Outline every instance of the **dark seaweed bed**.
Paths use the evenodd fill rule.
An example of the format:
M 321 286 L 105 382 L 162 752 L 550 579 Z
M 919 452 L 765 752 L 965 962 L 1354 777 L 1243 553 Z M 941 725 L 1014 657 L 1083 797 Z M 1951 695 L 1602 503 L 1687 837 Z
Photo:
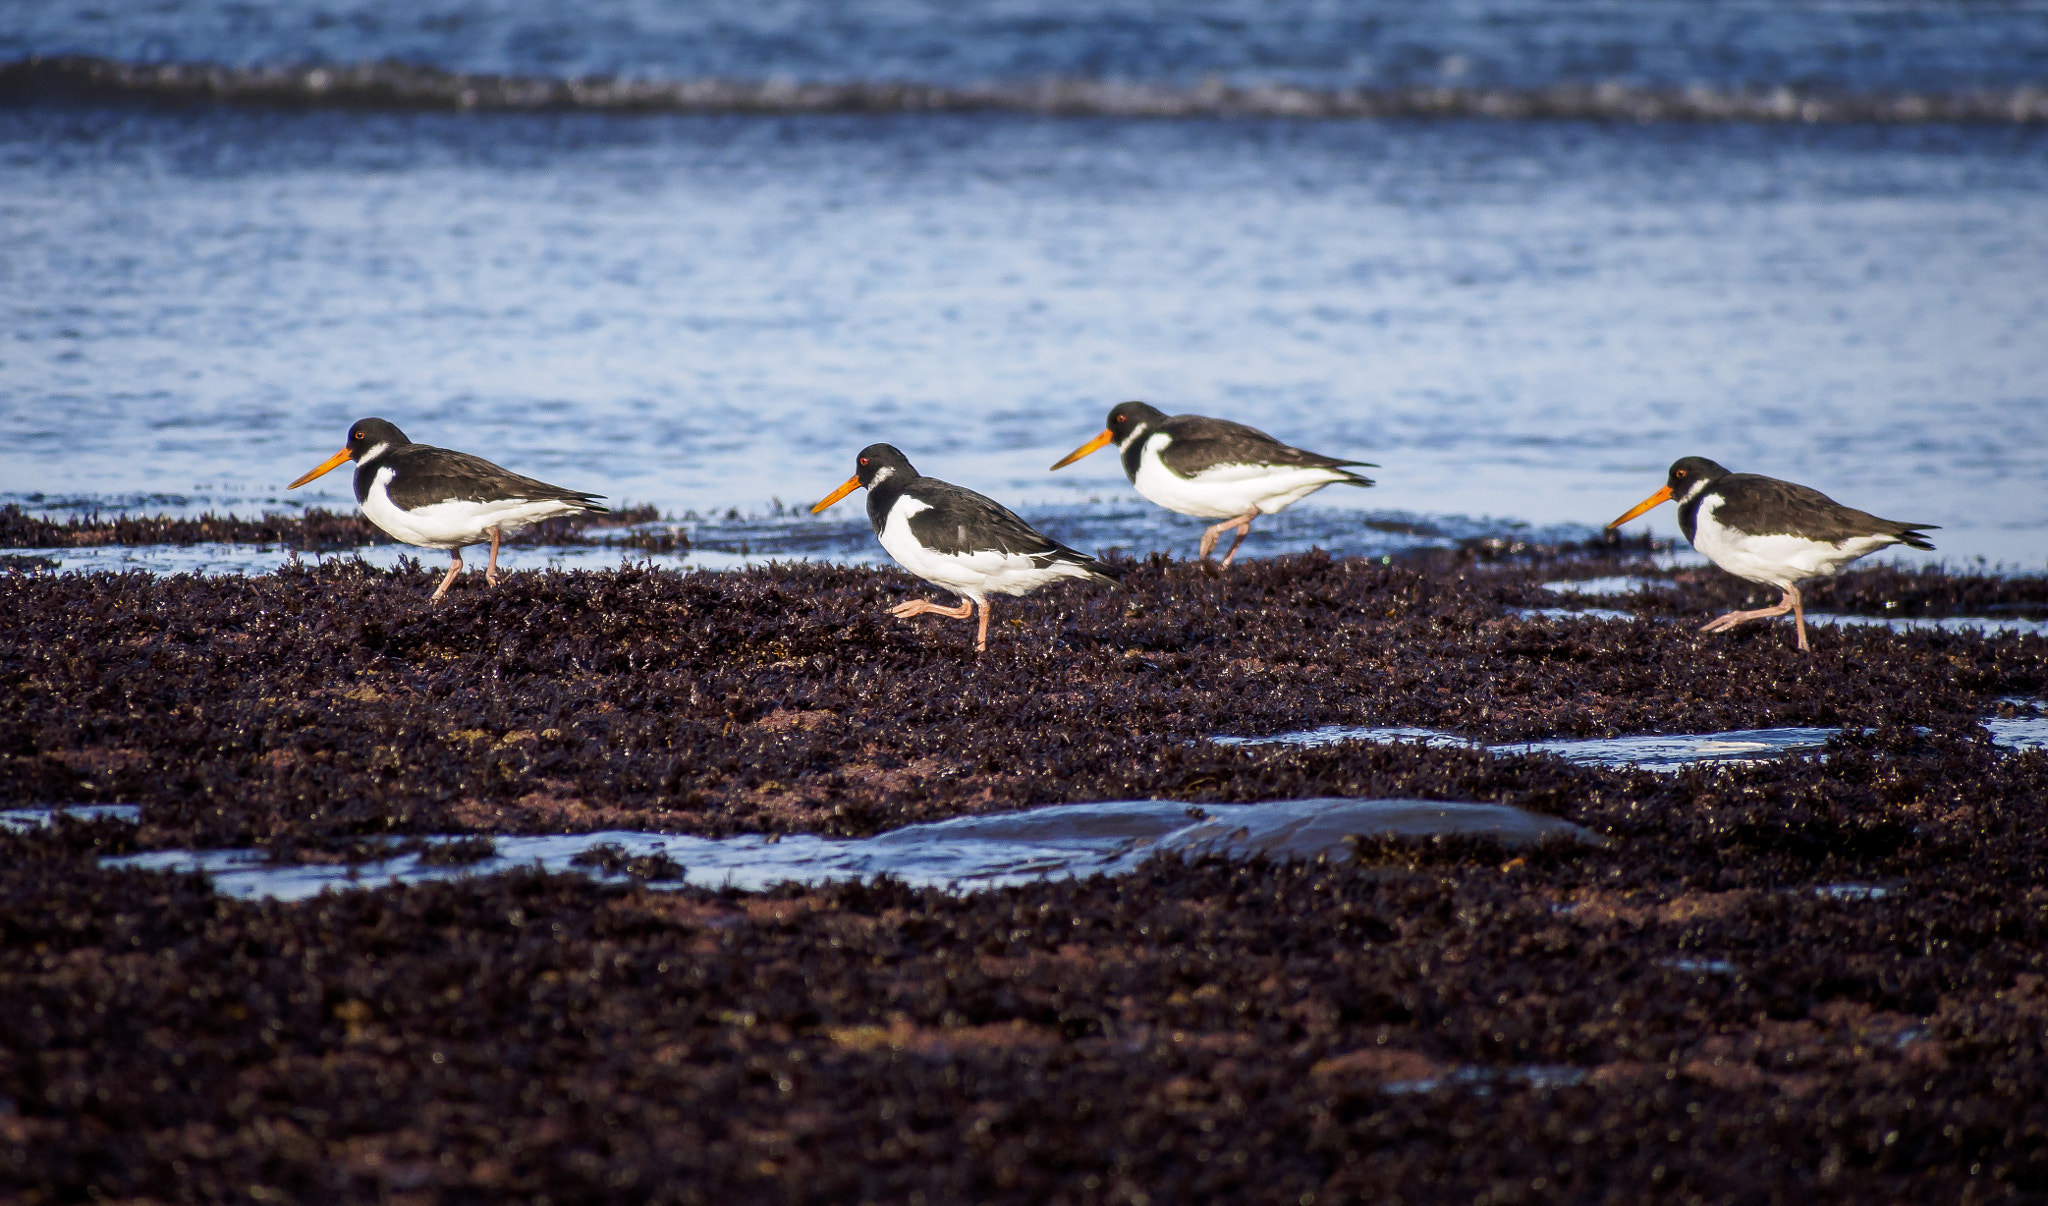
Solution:
M 1819 630 L 1806 657 L 1779 624 L 1703 639 L 1690 629 L 1747 590 L 1703 574 L 1650 610 L 1693 622 L 1518 619 L 1510 608 L 1561 605 L 1539 581 L 1616 569 L 1616 563 L 1466 552 L 1388 565 L 1301 555 L 1211 573 L 1179 561 L 1133 563 L 1124 590 L 1076 588 L 998 604 L 988 654 L 974 655 L 970 624 L 882 616 L 916 586 L 894 572 L 797 565 L 737 573 L 524 573 L 426 605 L 436 568 L 390 574 L 340 562 L 252 578 L 0 574 L 0 801 L 139 802 L 142 825 L 72 821 L 0 841 L 0 1185 L 19 1199 L 822 1202 L 1815 1202 L 2043 1200 L 2048 1185 L 2048 755 L 1994 747 L 1978 721 L 2048 691 L 2048 639 L 1876 628 Z M 270 904 L 217 898 L 197 877 L 98 869 L 97 857 L 141 848 L 265 844 L 280 858 L 324 858 L 381 834 L 642 829 L 854 833 L 965 813 L 1097 799 L 1263 800 L 1323 794 L 1498 801 L 1564 816 L 1613 837 L 1609 846 L 1508 852 L 1480 843 L 1360 843 L 1353 865 L 1154 861 L 1134 876 L 951 895 L 885 883 L 746 895 L 521 874 Z M 1425 747 L 1221 747 L 1204 739 L 1330 724 L 1436 725 L 1489 739 L 1808 725 L 1844 728 L 1823 754 L 1665 775 Z M 1810 591 L 1816 610 L 2039 612 L 2043 582 L 1878 570 Z

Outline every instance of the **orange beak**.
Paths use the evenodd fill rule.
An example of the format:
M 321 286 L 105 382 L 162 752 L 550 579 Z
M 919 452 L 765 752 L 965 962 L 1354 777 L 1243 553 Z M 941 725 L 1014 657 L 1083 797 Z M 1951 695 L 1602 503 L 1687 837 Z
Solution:
M 1607 525 L 1607 529 L 1611 530 L 1624 524 L 1672 498 L 1672 490 L 1666 485 L 1621 516 Z
M 814 505 L 811 509 L 811 513 L 816 514 L 824 511 L 845 497 L 861 485 L 857 474 L 850 478 L 823 500 Z
M 1058 470 L 1089 455 L 1112 442 L 1114 438 L 1112 431 L 1106 430 L 1093 439 L 1051 466 L 1051 470 Z
M 287 488 L 294 489 L 320 477 L 352 459 L 350 449 L 343 448 L 327 460 L 292 482 Z

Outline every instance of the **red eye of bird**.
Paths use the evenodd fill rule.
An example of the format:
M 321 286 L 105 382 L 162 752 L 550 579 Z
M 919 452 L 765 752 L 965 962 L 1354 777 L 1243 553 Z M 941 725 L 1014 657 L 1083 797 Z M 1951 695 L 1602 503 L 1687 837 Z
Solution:
M 1123 415 L 1119 414 L 1115 416 L 1115 422 L 1120 422 L 1125 421 Z
M 862 466 L 869 464 L 868 458 L 859 458 L 859 464 L 864 465 Z

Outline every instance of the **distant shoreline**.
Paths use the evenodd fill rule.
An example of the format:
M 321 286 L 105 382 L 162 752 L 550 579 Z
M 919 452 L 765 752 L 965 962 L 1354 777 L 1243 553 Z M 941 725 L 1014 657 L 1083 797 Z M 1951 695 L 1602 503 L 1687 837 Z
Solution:
M 1553 120 L 1613 123 L 1920 124 L 2048 125 L 2048 84 L 1950 91 L 1848 93 L 1788 86 L 1730 88 L 1714 86 L 1650 87 L 1613 82 L 1565 83 L 1533 88 L 1427 86 L 1326 88 L 1213 81 L 1182 85 L 1071 78 L 946 84 L 898 80 L 810 81 L 707 78 L 656 80 L 596 76 L 569 78 L 455 72 L 395 62 L 239 67 L 208 63 L 133 63 L 89 56 L 30 56 L 0 65 L 0 106 L 47 102 L 209 104 L 278 108 L 477 112 L 581 112 L 629 114 L 933 114 L 1012 113 L 1057 117 L 1337 120 L 1410 119 Z

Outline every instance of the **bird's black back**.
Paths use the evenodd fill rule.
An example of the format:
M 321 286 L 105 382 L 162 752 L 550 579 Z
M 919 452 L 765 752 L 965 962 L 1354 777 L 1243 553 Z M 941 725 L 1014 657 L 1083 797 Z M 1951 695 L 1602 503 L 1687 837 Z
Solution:
M 1836 544 L 1858 537 L 1879 535 L 1892 536 L 1912 548 L 1929 549 L 1933 547 L 1919 532 L 1938 529 L 1933 525 L 1892 521 L 1840 504 L 1812 487 L 1755 474 L 1733 473 L 1713 479 L 1705 490 L 1679 507 L 1679 522 L 1688 541 L 1694 540 L 1700 507 L 1710 495 L 1718 495 L 1724 500 L 1714 513 L 1716 522 L 1737 532 L 1755 536 L 1789 534 Z
M 388 467 L 395 471 L 386 491 L 395 505 L 408 510 L 447 501 L 557 500 L 571 503 L 586 511 L 608 514 L 608 508 L 595 501 L 600 496 L 555 486 L 508 470 L 472 454 L 408 442 L 358 466 L 355 475 L 355 492 L 359 502 L 365 501 L 378 470 Z
M 1163 465 L 1178 476 L 1190 477 L 1216 465 L 1229 464 L 1265 465 L 1330 469 L 1345 472 L 1347 484 L 1370 486 L 1373 481 L 1348 470 L 1347 466 L 1371 466 L 1366 462 L 1336 458 L 1290 446 L 1259 430 L 1231 420 L 1191 414 L 1169 417 L 1151 429 L 1171 436 L 1170 444 L 1159 454 Z M 1121 451 L 1127 477 L 1136 482 L 1144 439 L 1140 438 Z
M 1043 563 L 1058 561 L 1082 566 L 1099 575 L 1111 579 L 1121 578 L 1122 570 L 1046 537 L 1005 506 L 975 491 L 935 478 L 920 476 L 901 478 L 893 476 L 869 488 L 867 503 L 869 517 L 876 534 L 881 534 L 896 503 L 906 496 L 927 506 L 907 520 L 910 531 L 921 545 L 941 555 L 958 556 L 989 550 L 1029 556 Z

